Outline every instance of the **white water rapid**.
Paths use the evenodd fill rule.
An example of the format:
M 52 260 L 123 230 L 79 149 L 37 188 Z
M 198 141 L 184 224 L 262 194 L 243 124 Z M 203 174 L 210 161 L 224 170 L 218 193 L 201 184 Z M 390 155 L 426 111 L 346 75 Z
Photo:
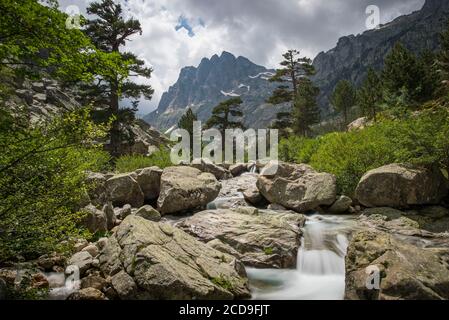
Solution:
M 344 298 L 345 280 L 345 256 L 348 243 L 347 237 L 353 227 L 353 218 L 349 216 L 328 216 L 314 215 L 309 217 L 305 227 L 301 247 L 298 252 L 297 269 L 293 270 L 261 269 L 247 268 L 248 275 L 254 299 L 291 300 L 339 300 Z

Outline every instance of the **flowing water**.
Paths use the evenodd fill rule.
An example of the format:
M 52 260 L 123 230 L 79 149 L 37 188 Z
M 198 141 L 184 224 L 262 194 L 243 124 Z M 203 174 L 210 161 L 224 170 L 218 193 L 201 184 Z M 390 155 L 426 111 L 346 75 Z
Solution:
M 329 216 L 313 215 L 308 218 L 305 228 L 301 247 L 298 252 L 297 268 L 293 270 L 261 269 L 247 268 L 248 275 L 254 299 L 311 300 L 338 300 L 344 298 L 345 280 L 345 258 L 348 242 L 347 238 L 354 226 L 354 218 L 350 216 Z
M 308 216 L 303 232 L 302 244 L 298 252 L 297 268 L 293 270 L 261 269 L 247 268 L 253 299 L 312 300 L 336 300 L 344 298 L 345 282 L 345 259 L 348 242 L 348 237 L 355 227 L 355 217 L 344 215 L 316 215 Z M 256 183 L 258 174 L 251 172 L 230 180 L 222 181 L 222 189 L 217 199 L 208 205 L 208 209 L 229 208 L 248 205 L 243 198 L 242 190 Z
M 355 218 L 351 216 L 312 215 L 308 217 L 303 232 L 302 244 L 298 252 L 297 268 L 293 270 L 265 269 L 247 268 L 253 299 L 292 300 L 334 300 L 343 299 L 345 286 L 345 258 L 349 235 L 355 227 Z M 239 177 L 228 180 L 222 181 L 222 188 L 218 197 L 208 205 L 208 209 L 231 208 L 248 205 L 244 199 L 242 192 L 249 186 L 254 186 L 257 180 L 254 166 L 253 172 L 244 174 Z M 52 280 L 53 285 L 50 294 L 50 299 L 63 299 L 77 288 L 80 284 L 69 281 L 62 274 L 62 278 L 57 277 Z M 162 221 L 175 225 L 190 215 L 180 216 L 165 216 Z

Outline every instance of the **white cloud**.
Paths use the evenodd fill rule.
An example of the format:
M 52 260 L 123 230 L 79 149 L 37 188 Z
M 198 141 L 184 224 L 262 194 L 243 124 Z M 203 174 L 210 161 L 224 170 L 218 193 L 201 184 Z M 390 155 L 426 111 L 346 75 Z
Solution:
M 276 67 L 282 53 L 290 48 L 300 49 L 303 54 L 313 58 L 318 52 L 332 48 L 340 36 L 363 32 L 365 28 L 365 9 L 369 4 L 379 5 L 382 22 L 386 22 L 402 14 L 406 14 L 418 9 L 423 5 L 425 0 L 247 0 L 126 0 L 131 14 L 140 20 L 143 30 L 143 35 L 134 37 L 128 45 L 129 49 L 145 59 L 154 69 L 153 77 L 149 82 L 156 90 L 152 101 L 141 104 L 140 113 L 145 114 L 156 107 L 163 92 L 176 81 L 181 68 L 190 65 L 197 66 L 202 58 L 218 54 L 225 50 L 237 55 L 245 56 L 254 62 L 269 67 Z M 185 27 L 175 31 L 180 15 L 188 19 L 195 35 L 191 37 Z M 61 7 L 77 3 L 82 8 L 91 0 L 61 0 Z M 204 21 L 204 27 L 198 20 Z

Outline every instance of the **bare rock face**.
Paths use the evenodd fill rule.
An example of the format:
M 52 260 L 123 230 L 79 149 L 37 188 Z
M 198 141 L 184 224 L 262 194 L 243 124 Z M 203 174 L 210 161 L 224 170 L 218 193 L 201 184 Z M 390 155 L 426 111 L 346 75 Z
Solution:
M 136 171 L 137 177 L 137 181 L 144 195 L 146 201 L 152 201 L 157 199 L 159 195 L 160 191 L 160 182 L 161 176 L 163 171 L 157 167 L 150 167 L 148 168 L 140 169 Z
M 422 247 L 393 236 L 392 234 L 372 229 L 366 229 L 355 233 L 349 246 L 346 261 L 346 299 L 365 300 L 392 300 L 403 299 L 410 300 L 449 299 L 449 239 L 446 239 L 446 246 Z M 380 279 L 379 289 L 367 286 L 369 270 L 376 270 L 371 268 L 377 268 Z M 369 283 L 374 284 L 375 280 Z
M 67 299 L 68 300 L 108 300 L 104 294 L 99 290 L 94 288 L 85 288 L 71 294 Z
M 382 67 L 386 56 L 398 41 L 403 44 L 416 55 L 426 50 L 435 51 L 440 46 L 439 34 L 448 27 L 446 23 L 449 10 L 449 2 L 445 0 L 427 0 L 421 10 L 397 18 L 393 21 L 382 26 L 378 29 L 370 30 L 358 35 L 351 35 L 340 38 L 336 47 L 326 52 L 321 52 L 314 60 L 313 64 L 318 72 L 313 78 L 320 90 L 317 101 L 325 114 L 331 112 L 329 100 L 334 89 L 339 80 L 349 79 L 358 86 L 366 76 L 368 66 L 378 70 Z
M 346 196 L 343 195 L 339 197 L 338 198 L 332 206 L 327 210 L 329 213 L 338 214 L 347 212 L 350 208 L 353 202 L 352 199 Z
M 96 208 L 94 205 L 90 204 L 81 210 L 85 213 L 85 217 L 83 219 L 83 223 L 86 228 L 91 232 L 93 233 L 100 232 L 104 232 L 108 230 L 108 221 L 105 212 Z
M 227 253 L 238 252 L 237 256 L 245 265 L 262 268 L 293 268 L 296 264 L 296 259 L 302 233 L 300 229 L 305 224 L 305 216 L 291 212 L 276 212 L 247 207 L 243 208 L 212 210 L 204 211 L 196 214 L 177 225 L 180 228 L 204 242 L 210 242 L 218 239 L 221 243 L 212 242 L 215 248 L 220 249 Z
M 357 198 L 360 203 L 367 207 L 388 207 L 401 208 L 408 207 L 412 205 L 438 204 L 448 194 L 448 183 L 439 169 L 435 168 L 429 169 L 400 164 L 390 164 L 370 171 L 364 175 L 358 185 L 355 193 Z
M 298 212 L 304 212 L 315 209 L 320 206 L 330 206 L 335 202 L 337 189 L 335 176 L 327 173 L 318 173 L 310 166 L 301 164 L 301 165 L 278 162 L 270 162 L 262 171 L 260 176 L 257 182 L 257 186 L 260 192 L 269 202 L 281 205 L 288 209 L 294 210 Z
M 229 170 L 226 169 L 220 166 L 216 165 L 210 160 L 206 158 L 202 159 L 197 159 L 193 160 L 191 166 L 203 172 L 207 172 L 213 174 L 217 180 L 223 180 L 232 178 L 232 175 Z
M 230 255 L 220 252 L 201 242 L 184 232 L 167 224 L 152 222 L 136 216 L 132 215 L 124 220 L 107 244 L 100 255 L 100 266 L 103 273 L 107 276 L 113 276 L 112 284 L 123 299 L 129 298 L 140 299 L 225 299 L 246 298 L 250 296 L 246 276 L 240 262 Z
M 352 131 L 359 130 L 363 129 L 369 125 L 370 123 L 369 119 L 366 117 L 363 117 L 359 118 L 350 123 L 347 127 L 347 131 Z
M 135 213 L 135 215 L 151 221 L 157 222 L 161 220 L 161 216 L 160 213 L 151 206 L 150 205 L 146 205 L 142 207 Z
M 114 206 L 123 206 L 129 204 L 133 207 L 137 208 L 141 207 L 144 203 L 144 195 L 141 188 L 136 180 L 136 174 L 120 174 L 112 177 L 106 181 L 106 190 L 108 197 L 108 199 L 112 202 Z
M 412 300 L 449 299 L 449 210 L 442 207 L 429 206 L 416 210 L 404 212 L 391 208 L 372 208 L 364 210 L 358 221 L 358 225 L 349 245 L 346 260 L 346 299 L 383 300 L 399 299 Z
M 214 176 L 210 173 L 204 173 L 197 169 L 190 167 L 183 166 L 179 167 L 171 167 L 164 169 L 161 179 L 161 189 L 158 201 L 158 207 L 159 211 L 162 215 L 181 212 L 192 209 L 200 208 L 204 207 L 218 196 L 221 186 Z

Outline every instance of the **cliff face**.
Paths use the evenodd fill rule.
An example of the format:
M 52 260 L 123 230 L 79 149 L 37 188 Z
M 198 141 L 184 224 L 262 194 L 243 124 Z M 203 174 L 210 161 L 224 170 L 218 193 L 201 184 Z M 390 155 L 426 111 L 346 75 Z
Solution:
M 273 71 L 257 65 L 242 57 L 237 58 L 224 51 L 221 56 L 214 55 L 211 59 L 203 59 L 198 67 L 187 67 L 182 69 L 178 81 L 163 95 L 157 110 L 143 118 L 149 123 L 160 129 L 168 129 L 175 125 L 188 106 L 197 113 L 200 120 L 205 121 L 209 118 L 212 110 L 218 103 L 232 96 L 240 96 L 244 102 L 245 125 L 252 128 L 265 128 L 273 121 L 277 112 L 285 110 L 287 106 L 274 106 L 264 103 L 277 85 L 266 81 Z M 338 80 L 347 79 L 358 85 L 362 82 L 369 67 L 381 69 L 385 57 L 396 42 L 401 42 L 409 49 L 418 54 L 426 49 L 434 51 L 438 48 L 440 32 L 446 30 L 449 17 L 449 0 L 427 0 L 422 9 L 406 16 L 402 16 L 389 23 L 374 30 L 370 30 L 356 36 L 352 35 L 340 38 L 335 48 L 317 55 L 313 62 L 317 72 L 313 79 L 320 89 L 318 101 L 324 118 L 332 113 L 332 108 L 329 104 L 329 98 Z
M 381 69 L 385 57 L 396 42 L 401 42 L 409 49 L 418 54 L 424 50 L 437 50 L 439 41 L 439 34 L 447 28 L 447 22 L 449 18 L 449 0 L 427 0 L 422 9 L 406 16 L 402 16 L 387 24 L 381 26 L 377 29 L 368 31 L 356 36 L 352 35 L 340 38 L 336 47 L 325 53 L 320 53 L 313 62 L 318 74 L 313 78 L 321 90 L 319 98 L 319 103 L 324 113 L 328 114 L 331 110 L 329 103 L 329 97 L 338 81 L 342 79 L 347 79 L 359 85 L 363 80 L 369 67 Z
M 187 67 L 182 69 L 178 81 L 164 93 L 159 104 L 158 109 L 144 118 L 150 124 L 161 129 L 167 129 L 177 124 L 179 119 L 189 106 L 196 113 L 201 121 L 207 121 L 211 114 L 213 108 L 221 102 L 232 97 L 240 96 L 243 101 L 244 122 L 248 127 L 255 128 L 267 127 L 280 108 L 264 103 L 277 85 L 268 81 L 269 76 L 273 74 L 275 70 L 269 70 L 264 67 L 255 64 L 243 57 L 237 57 L 227 52 L 223 52 L 221 56 L 215 55 L 210 59 L 204 58 L 198 67 Z

